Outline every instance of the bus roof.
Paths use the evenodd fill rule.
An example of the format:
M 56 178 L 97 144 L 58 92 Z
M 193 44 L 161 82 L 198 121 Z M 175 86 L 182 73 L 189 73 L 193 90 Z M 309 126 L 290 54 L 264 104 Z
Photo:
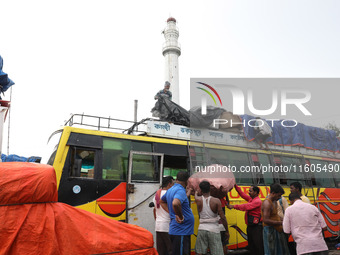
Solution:
M 221 130 L 215 129 L 206 129 L 194 128 L 178 125 L 168 122 L 151 119 L 145 119 L 137 123 L 131 121 L 102 117 L 80 114 L 74 114 L 64 125 L 72 127 L 72 132 L 78 132 L 95 135 L 107 136 L 126 139 L 140 140 L 183 145 L 202 146 L 203 142 L 205 146 L 226 149 L 231 146 L 235 149 L 238 148 L 248 151 L 270 153 L 264 150 L 260 150 L 255 142 L 248 141 L 242 130 L 229 132 L 228 129 Z M 270 145 L 270 151 L 275 154 L 282 153 L 307 155 L 311 157 L 336 158 L 340 159 L 340 153 L 337 153 L 307 148 L 300 146 L 296 146 Z

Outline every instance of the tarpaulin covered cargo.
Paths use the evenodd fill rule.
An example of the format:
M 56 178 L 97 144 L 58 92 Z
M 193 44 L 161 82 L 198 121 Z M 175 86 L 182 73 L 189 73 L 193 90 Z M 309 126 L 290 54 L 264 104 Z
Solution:
M 150 232 L 140 227 L 120 222 L 57 202 L 58 196 L 55 172 L 52 166 L 25 162 L 9 162 L 0 164 L 0 254 L 30 254 L 34 255 L 45 254 L 98 254 L 107 253 L 112 254 L 133 255 L 158 254 L 153 247 L 153 238 Z
M 165 97 L 160 96 L 154 107 L 151 110 L 153 117 L 157 117 L 163 121 L 168 121 L 176 124 L 181 125 L 200 128 L 207 128 L 212 124 L 214 119 L 219 119 L 222 113 L 227 111 L 225 109 L 212 106 L 207 106 L 206 110 L 206 114 L 202 115 L 201 111 L 201 107 L 193 107 L 188 111 Z
M 335 152 L 340 152 L 340 141 L 336 136 L 335 131 L 316 127 L 308 126 L 301 123 L 296 123 L 291 120 L 277 120 L 275 121 L 267 121 L 268 125 L 272 128 L 272 137 L 268 138 L 267 142 L 275 145 L 290 146 L 299 146 L 304 147 L 310 149 L 321 150 Z M 241 115 L 240 117 L 245 124 L 243 127 L 244 133 L 248 141 L 253 141 L 256 134 L 253 127 L 251 127 L 255 125 L 255 117 L 248 115 Z M 282 125 L 282 121 L 284 121 L 283 123 L 285 126 Z
M 27 157 L 20 156 L 13 154 L 8 155 L 2 154 L 1 155 L 1 161 L 4 162 L 33 162 L 40 163 L 41 159 L 41 157 L 33 156 L 27 158 Z
M 1 98 L 1 93 L 3 93 L 7 91 L 14 83 L 10 78 L 9 80 L 7 73 L 6 73 L 2 71 L 3 65 L 3 60 L 1 56 L 0 57 L 0 100 Z
M 190 124 L 190 118 L 189 113 L 187 110 L 168 99 L 168 98 L 160 96 L 151 111 L 153 117 L 158 117 L 160 120 L 172 122 L 179 125 L 189 126 Z

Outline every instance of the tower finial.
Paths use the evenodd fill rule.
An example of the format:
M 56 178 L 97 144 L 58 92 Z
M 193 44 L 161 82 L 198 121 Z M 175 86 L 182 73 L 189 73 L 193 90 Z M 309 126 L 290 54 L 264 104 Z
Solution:
M 176 23 L 176 19 L 170 16 L 167 20 L 167 22 L 168 22 L 172 21 Z

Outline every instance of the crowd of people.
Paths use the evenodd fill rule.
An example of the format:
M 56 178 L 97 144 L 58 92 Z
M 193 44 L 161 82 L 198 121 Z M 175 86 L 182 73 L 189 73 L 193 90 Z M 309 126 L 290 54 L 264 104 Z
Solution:
M 238 193 L 247 203 L 234 205 L 227 203 L 226 207 L 231 210 L 245 211 L 245 222 L 247 226 L 248 248 L 251 255 L 288 255 L 303 254 L 308 255 L 312 254 L 321 255 L 328 254 L 328 249 L 323 236 L 323 230 L 326 230 L 326 223 L 320 212 L 315 206 L 311 205 L 309 199 L 301 193 L 302 186 L 298 181 L 290 184 L 289 200 L 291 204 L 282 196 L 285 192 L 279 184 L 275 183 L 270 186 L 270 192 L 263 202 L 259 198 L 260 190 L 258 186 L 251 186 L 247 195 L 239 186 L 235 184 L 235 189 Z M 199 185 L 200 190 L 194 191 L 187 187 L 189 174 L 183 171 L 178 173 L 175 182 L 172 177 L 164 177 L 161 189 L 157 191 L 154 200 L 155 206 L 154 210 L 157 250 L 160 255 L 190 255 L 190 238 L 194 231 L 194 216 L 190 207 L 190 195 L 194 194 L 199 216 L 199 223 L 195 249 L 196 254 L 204 254 L 219 255 L 227 254 L 227 245 L 229 237 L 228 225 L 224 209 L 225 205 L 221 199 L 210 195 L 211 184 L 207 181 L 202 181 Z M 288 242 L 289 235 L 293 236 L 294 242 Z

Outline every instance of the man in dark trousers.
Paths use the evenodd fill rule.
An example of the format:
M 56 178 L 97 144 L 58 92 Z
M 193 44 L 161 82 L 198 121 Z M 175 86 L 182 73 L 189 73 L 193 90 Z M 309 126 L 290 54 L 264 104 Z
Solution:
M 235 188 L 239 195 L 249 203 L 244 204 L 234 205 L 226 205 L 230 209 L 234 209 L 247 212 L 245 214 L 245 221 L 247 225 L 248 246 L 251 254 L 258 255 L 264 255 L 263 238 L 263 231 L 261 215 L 261 208 L 262 202 L 259 196 L 260 189 L 256 186 L 251 186 L 249 189 L 249 196 L 241 190 L 239 186 L 235 184 Z
M 160 202 L 162 207 L 169 212 L 170 216 L 170 223 L 169 232 L 170 238 L 172 245 L 172 254 L 190 255 L 190 237 L 194 232 L 194 217 L 192 211 L 190 207 L 190 202 L 187 196 L 186 192 L 186 188 L 189 177 L 188 172 L 182 171 L 177 174 L 176 183 L 163 195 Z

